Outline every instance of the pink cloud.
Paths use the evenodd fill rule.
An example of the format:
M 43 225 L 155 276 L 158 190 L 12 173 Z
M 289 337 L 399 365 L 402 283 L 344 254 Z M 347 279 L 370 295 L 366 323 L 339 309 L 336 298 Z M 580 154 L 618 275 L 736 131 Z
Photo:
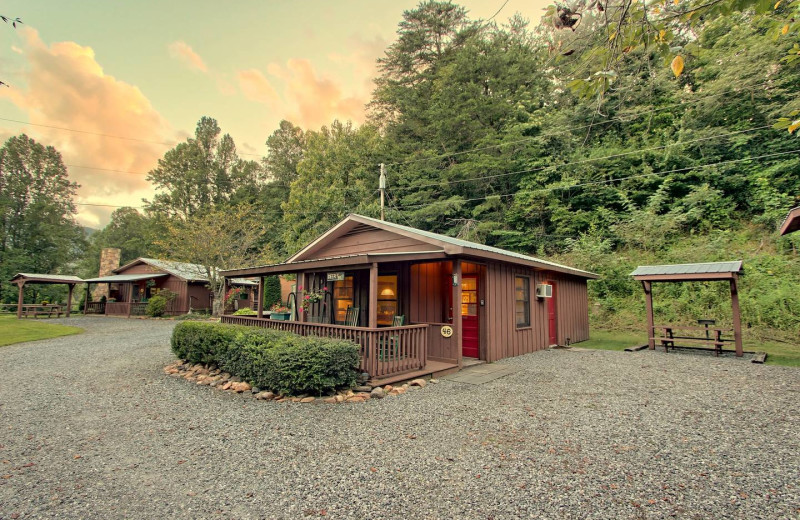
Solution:
M 206 73 L 208 72 L 208 68 L 200 56 L 186 43 L 182 41 L 177 41 L 172 43 L 168 47 L 170 56 L 181 61 L 191 69 Z
M 261 72 L 256 69 L 248 69 L 237 72 L 240 87 L 246 98 L 253 101 L 270 105 L 274 103 L 278 100 L 278 95 L 271 83 Z
M 67 131 L 33 126 L 21 129 L 43 144 L 51 145 L 61 152 L 66 164 L 144 173 L 152 169 L 169 146 L 161 144 L 171 132 L 168 123 L 154 108 L 139 88 L 104 73 L 102 66 L 97 62 L 92 48 L 68 41 L 46 45 L 35 30 L 25 27 L 20 32 L 24 44 L 20 46 L 27 61 L 24 77 L 26 85 L 0 91 L 0 95 L 8 99 L 26 113 L 30 123 L 79 130 Z M 122 204 L 140 206 L 142 196 L 151 196 L 152 188 L 142 175 L 78 168 L 73 166 L 68 168 L 71 179 L 81 184 L 78 194 L 81 202 Z M 80 220 L 87 223 L 103 220 L 105 210 L 82 207 Z M 116 139 L 97 134 L 128 137 L 131 139 Z

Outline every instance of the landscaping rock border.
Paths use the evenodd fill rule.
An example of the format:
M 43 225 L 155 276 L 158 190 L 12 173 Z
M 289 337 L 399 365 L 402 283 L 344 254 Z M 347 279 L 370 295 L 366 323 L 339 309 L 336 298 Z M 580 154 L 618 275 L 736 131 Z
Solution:
M 178 360 L 167 365 L 164 369 L 165 374 L 193 382 L 198 385 L 205 386 L 219 390 L 250 396 L 258 400 L 280 402 L 313 403 L 335 404 L 344 403 L 359 403 L 374 399 L 382 399 L 388 397 L 402 395 L 409 391 L 424 388 L 430 383 L 435 384 L 439 380 L 417 378 L 396 386 L 390 385 L 372 387 L 368 385 L 360 385 L 352 389 L 344 390 L 322 397 L 316 397 L 305 394 L 297 396 L 280 395 L 270 391 L 262 391 L 259 387 L 254 387 L 240 378 L 222 370 L 212 364 L 196 364 L 183 360 Z

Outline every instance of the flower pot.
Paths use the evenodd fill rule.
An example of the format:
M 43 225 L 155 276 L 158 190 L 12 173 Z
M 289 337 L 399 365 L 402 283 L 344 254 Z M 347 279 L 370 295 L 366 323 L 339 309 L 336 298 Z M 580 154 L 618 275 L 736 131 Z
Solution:
M 290 313 L 280 313 L 272 312 L 270 315 L 270 319 L 274 320 L 287 321 L 290 319 Z

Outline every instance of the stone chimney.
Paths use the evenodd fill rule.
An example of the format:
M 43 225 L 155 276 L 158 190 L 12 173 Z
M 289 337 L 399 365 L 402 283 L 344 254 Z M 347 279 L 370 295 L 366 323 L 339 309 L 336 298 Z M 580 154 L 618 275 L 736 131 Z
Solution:
M 113 270 L 120 266 L 121 254 L 121 249 L 117 248 L 104 248 L 101 252 L 100 259 L 99 278 L 113 274 Z M 99 301 L 102 296 L 109 297 L 108 284 L 98 284 L 92 293 L 92 301 Z

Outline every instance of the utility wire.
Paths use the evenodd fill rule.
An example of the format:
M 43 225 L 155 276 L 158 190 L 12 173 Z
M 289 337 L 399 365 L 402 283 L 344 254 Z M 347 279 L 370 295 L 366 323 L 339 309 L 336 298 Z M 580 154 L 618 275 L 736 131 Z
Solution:
M 601 157 L 583 159 L 581 160 L 554 165 L 545 166 L 529 169 L 490 175 L 444 181 L 414 186 L 404 186 L 393 188 L 395 192 L 454 184 L 498 178 L 519 174 L 528 173 L 545 170 L 551 168 L 560 168 L 574 165 L 583 164 L 622 157 L 639 153 L 664 149 L 675 146 L 684 145 L 709 140 L 753 132 L 765 129 L 771 128 L 771 125 L 764 125 L 759 127 L 711 136 L 704 137 L 686 141 L 681 141 L 659 146 L 639 149 Z
M 706 164 L 668 170 L 599 181 L 588 182 L 566 186 L 559 186 L 548 188 L 542 188 L 531 190 L 520 190 L 516 192 L 489 196 L 456 200 L 457 203 L 471 202 L 493 198 L 500 198 L 511 197 L 523 194 L 531 194 L 558 191 L 597 185 L 601 185 L 616 182 L 682 172 L 709 167 L 755 160 L 800 153 L 800 149 L 796 149 L 789 151 L 760 155 L 760 156 L 729 160 Z M 449 202 L 446 200 L 440 200 L 427 203 L 401 206 L 397 209 L 403 210 L 407 209 Z
M 391 163 L 386 163 L 385 166 L 399 166 L 457 156 L 520 144 L 545 137 L 550 137 L 564 133 L 580 130 L 584 130 L 595 126 L 635 119 L 641 116 L 681 106 L 689 106 L 703 100 L 736 92 L 741 92 L 750 89 L 737 88 L 735 87 L 730 90 L 714 94 L 710 94 L 690 100 L 662 106 L 632 114 L 628 114 L 604 120 L 582 125 L 570 127 L 557 127 L 549 133 L 546 132 L 535 136 L 532 136 L 517 140 L 474 148 L 469 150 L 440 154 L 434 156 Z M 771 82 L 765 82 L 751 87 L 755 88 L 769 84 Z

